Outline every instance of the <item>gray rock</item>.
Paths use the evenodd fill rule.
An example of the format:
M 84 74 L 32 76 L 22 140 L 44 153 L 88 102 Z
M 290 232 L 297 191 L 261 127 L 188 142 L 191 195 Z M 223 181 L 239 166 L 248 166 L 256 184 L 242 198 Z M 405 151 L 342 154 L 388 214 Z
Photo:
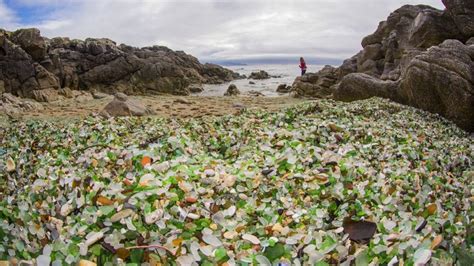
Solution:
M 58 100 L 62 98 L 60 94 L 59 95 L 59 90 L 50 88 L 48 89 L 33 90 L 31 93 L 32 93 L 32 98 L 39 102 L 53 102 Z
M 54 38 L 50 40 L 42 37 L 38 29 L 25 29 L 9 33 L 0 29 L 0 78 L 3 82 L 4 91 L 23 97 L 36 98 L 44 101 L 52 97 L 51 89 L 69 88 L 73 90 L 84 90 L 111 93 L 118 89 L 129 94 L 153 94 L 166 93 L 178 95 L 187 95 L 202 89 L 191 85 L 207 83 L 217 84 L 230 81 L 242 77 L 238 74 L 215 64 L 201 64 L 198 59 L 181 51 L 176 51 L 160 46 L 137 48 L 124 45 L 117 46 L 115 42 L 108 39 L 101 39 L 71 40 L 67 38 Z M 40 94 L 40 90 L 49 90 Z
M 402 96 L 402 102 L 410 105 L 433 113 L 437 113 L 453 121 L 460 127 L 469 131 L 474 131 L 474 47 L 465 45 L 457 40 L 447 40 L 440 45 L 433 47 L 427 51 L 416 57 L 411 61 L 403 78 L 400 88 L 400 93 Z
M 23 99 L 15 96 L 9 93 L 4 93 L 0 95 L 0 113 L 10 114 L 8 115 L 20 114 L 27 111 L 41 111 L 45 109 L 40 103 L 32 101 L 28 99 Z
M 243 103 L 237 102 L 235 104 L 234 102 L 232 106 L 237 109 L 245 109 L 246 107 Z
M 295 97 L 312 97 L 325 98 L 330 96 L 334 92 L 331 88 L 337 81 L 337 69 L 333 67 L 328 65 L 321 70 L 317 73 L 308 73 L 301 77 L 297 77 L 292 86 L 292 92 Z
M 124 102 L 128 100 L 128 96 L 125 94 L 120 92 L 116 92 L 118 93 L 115 93 L 114 98 L 115 99 L 119 101 L 123 101 Z
M 41 37 L 39 30 L 34 28 L 27 29 L 21 29 L 13 32 L 11 37 L 13 42 L 21 46 L 21 48 L 27 52 L 35 61 L 39 61 L 45 58 L 47 51 L 47 46 L 45 41 L 43 37 Z
M 470 0 L 441 0 L 446 7 L 447 13 L 451 16 L 459 30 L 460 30 L 465 37 L 470 37 L 474 36 L 474 1 Z
M 292 87 L 287 85 L 288 84 L 281 84 L 277 87 L 276 91 L 280 93 L 289 93 Z
M 259 80 L 264 79 L 268 79 L 272 77 L 265 71 L 261 70 L 257 72 L 252 72 L 249 77 L 249 79 L 255 79 Z
M 92 95 L 94 99 L 102 99 L 107 97 L 110 95 L 103 93 L 94 91 L 93 93 L 92 91 Z
M 466 43 L 466 45 L 474 45 L 474 37 L 471 37 Z
M 192 93 L 199 93 L 204 91 L 204 89 L 202 85 L 203 84 L 190 84 L 192 85 L 188 86 L 188 90 Z
M 112 101 L 106 105 L 100 114 L 105 117 L 128 116 L 140 116 L 151 115 L 155 114 L 154 111 L 143 105 L 139 102 L 135 100 L 129 99 L 125 94 L 121 93 L 117 93 Z
M 231 84 L 231 86 L 230 84 L 227 90 L 224 94 L 224 96 L 235 96 L 240 94 L 240 92 L 235 84 Z
M 74 95 L 71 89 L 67 88 L 62 88 L 58 90 L 58 94 L 65 97 L 66 98 L 73 98 L 74 96 Z
M 77 102 L 86 102 L 90 101 L 94 99 L 93 95 L 90 92 L 86 91 L 80 91 L 74 90 L 76 91 L 72 91 L 74 96 L 74 100 Z
M 265 96 L 263 93 L 255 90 L 251 90 L 247 92 L 248 95 L 257 97 L 264 96 Z
M 178 103 L 188 105 L 192 103 L 192 102 L 182 97 L 179 98 L 178 97 L 175 101 L 174 99 L 174 103 Z
M 334 99 L 342 101 L 349 101 L 360 100 L 370 98 L 375 96 L 394 99 L 398 99 L 397 92 L 399 82 L 393 81 L 384 81 L 364 73 L 353 73 L 344 77 L 339 85 L 337 89 L 334 93 Z

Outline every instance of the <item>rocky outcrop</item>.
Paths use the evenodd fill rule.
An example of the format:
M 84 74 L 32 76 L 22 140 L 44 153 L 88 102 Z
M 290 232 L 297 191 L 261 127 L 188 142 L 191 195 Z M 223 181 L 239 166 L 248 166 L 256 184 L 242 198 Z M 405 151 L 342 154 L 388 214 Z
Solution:
M 474 36 L 474 1 L 470 0 L 441 0 L 446 7 L 447 11 L 454 21 L 456 25 L 461 32 L 466 38 Z
M 281 93 L 289 93 L 291 91 L 292 87 L 287 85 L 288 84 L 281 84 L 277 87 L 276 92 Z
M 227 82 L 241 77 L 232 71 L 214 64 L 201 64 L 196 58 L 181 51 L 174 51 L 162 46 L 157 46 L 138 48 L 125 45 L 118 45 L 110 39 L 98 39 L 72 40 L 68 38 L 57 38 L 49 39 L 42 37 L 38 29 L 22 29 L 14 32 L 0 31 L 0 90 L 21 97 L 33 98 L 39 101 L 52 101 L 57 100 L 60 94 L 59 90 L 66 88 L 73 90 L 85 90 L 112 93 L 119 91 L 128 94 L 152 94 L 165 93 L 181 95 L 188 95 L 190 91 L 189 86 L 195 84 Z
M 266 95 L 262 93 L 262 92 L 254 90 L 251 90 L 246 93 L 246 94 L 253 97 L 262 97 Z
M 128 116 L 138 116 L 153 115 L 154 111 L 135 100 L 130 99 L 128 96 L 122 93 L 116 93 L 114 99 L 104 107 L 100 114 L 104 117 Z
M 331 88 L 335 83 L 337 79 L 337 75 L 336 68 L 329 66 L 325 66 L 322 70 L 317 73 L 308 73 L 300 77 L 297 77 L 292 86 L 292 92 L 294 96 L 298 97 L 302 96 L 311 97 L 325 98 L 331 96 L 333 91 Z
M 330 70 L 326 68 L 315 74 L 309 74 L 295 80 L 293 87 L 296 96 L 325 97 L 333 97 L 338 100 L 349 101 L 369 98 L 375 96 L 387 98 L 431 112 L 439 114 L 453 121 L 462 128 L 474 132 L 474 71 L 473 36 L 474 2 L 469 0 L 443 0 L 447 10 L 442 11 L 423 5 L 414 6 L 406 5 L 393 12 L 386 21 L 381 22 L 375 32 L 362 40 L 363 50 L 343 63 L 340 67 Z M 326 79 L 322 87 L 320 79 L 329 75 L 330 79 Z
M 414 58 L 408 65 L 405 73 L 398 88 L 400 99 L 397 101 L 434 113 L 438 113 L 455 122 L 461 127 L 470 131 L 474 131 L 474 45 L 467 46 L 457 40 L 447 40 L 440 45 L 434 47 Z
M 0 113 L 4 114 L 13 115 L 19 114 L 26 111 L 41 111 L 45 108 L 39 103 L 28 99 L 23 99 L 15 96 L 9 93 L 0 94 Z
M 375 78 L 374 77 L 364 73 L 351 73 L 344 78 L 335 91 L 334 95 L 334 99 L 342 101 L 351 101 L 365 99 L 370 98 L 375 96 L 379 97 L 395 99 L 399 99 L 397 88 L 398 90 L 398 82 L 389 80 L 386 81 Z
M 188 86 L 188 90 L 192 93 L 199 93 L 204 91 L 203 85 L 201 84 L 190 84 L 192 85 Z
M 255 79 L 259 80 L 264 79 L 268 79 L 272 77 L 266 72 L 267 71 L 261 70 L 257 72 L 252 72 L 249 77 L 249 79 Z
M 235 96 L 240 94 L 240 92 L 235 84 L 231 84 L 231 86 L 230 84 L 227 90 L 224 94 L 224 96 Z

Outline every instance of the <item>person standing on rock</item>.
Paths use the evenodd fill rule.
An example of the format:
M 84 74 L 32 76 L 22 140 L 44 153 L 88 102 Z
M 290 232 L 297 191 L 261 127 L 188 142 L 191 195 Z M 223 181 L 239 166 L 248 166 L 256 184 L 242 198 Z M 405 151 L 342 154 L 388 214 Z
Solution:
M 301 75 L 303 76 L 306 72 L 307 67 L 305 61 L 303 57 L 300 57 L 300 64 L 299 66 L 301 70 Z

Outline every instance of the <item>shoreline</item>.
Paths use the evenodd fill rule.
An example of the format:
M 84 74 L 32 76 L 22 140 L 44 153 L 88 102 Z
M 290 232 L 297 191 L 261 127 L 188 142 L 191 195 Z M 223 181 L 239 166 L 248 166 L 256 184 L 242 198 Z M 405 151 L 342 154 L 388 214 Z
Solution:
M 288 96 L 268 97 L 236 96 L 232 97 L 220 96 L 186 96 L 164 95 L 156 95 L 152 96 L 128 96 L 133 100 L 139 101 L 144 105 L 156 112 L 155 116 L 167 118 L 197 118 L 205 116 L 219 116 L 239 113 L 242 108 L 259 108 L 266 110 L 273 111 L 299 103 L 307 101 L 307 99 L 297 98 Z M 95 113 L 99 113 L 114 97 L 110 95 L 105 98 L 79 101 L 72 99 L 67 99 L 53 102 L 41 103 L 45 110 L 39 111 L 25 111 L 14 116 L 14 118 L 24 120 L 36 119 L 45 120 L 65 120 L 79 118 L 83 118 Z M 7 118 L 3 113 L 0 117 Z

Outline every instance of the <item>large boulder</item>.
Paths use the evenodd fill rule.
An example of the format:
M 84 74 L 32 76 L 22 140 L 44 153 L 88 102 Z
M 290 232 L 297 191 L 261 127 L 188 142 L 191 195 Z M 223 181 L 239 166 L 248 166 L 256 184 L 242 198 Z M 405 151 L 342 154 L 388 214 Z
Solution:
M 288 84 L 281 84 L 277 87 L 276 92 L 281 93 L 289 93 L 291 91 L 292 87 L 287 85 Z
M 3 114 L 14 115 L 19 114 L 23 112 L 30 111 L 28 112 L 35 111 L 41 111 L 45 108 L 41 104 L 31 100 L 17 97 L 9 93 L 0 94 L 0 113 Z
M 46 43 L 44 39 L 40 34 L 40 30 L 33 28 L 23 29 L 15 31 L 11 36 L 12 41 L 17 44 L 31 56 L 34 61 L 40 61 L 46 57 L 47 53 L 47 47 Z
M 268 79 L 272 77 L 265 71 L 263 70 L 259 70 L 261 71 L 253 72 L 251 73 L 249 77 L 249 79 L 255 79 L 259 80 L 264 79 Z
M 204 88 L 202 84 L 192 84 L 188 86 L 188 90 L 192 93 L 199 93 L 204 91 Z
M 420 55 L 415 57 L 410 63 L 402 80 L 400 88 L 400 93 L 404 102 L 412 106 L 435 113 L 440 114 L 453 121 L 462 128 L 474 132 L 474 45 L 468 46 L 457 40 L 447 40 L 440 45 L 433 47 Z
M 140 116 L 151 115 L 155 114 L 154 111 L 135 100 L 129 99 L 129 97 L 122 93 L 116 93 L 114 99 L 104 107 L 100 114 L 105 117 L 128 116 Z
M 443 4 L 446 6 L 446 10 L 453 19 L 455 23 L 458 28 L 466 38 L 474 36 L 474 1 L 470 0 L 442 0 Z
M 34 90 L 31 92 L 32 96 L 31 98 L 32 98 L 39 102 L 53 102 L 58 100 L 62 98 L 59 93 L 59 91 L 55 89 L 41 89 L 39 90 Z
M 331 66 L 327 65 L 321 70 L 317 73 L 308 73 L 300 77 L 296 78 L 292 86 L 292 91 L 295 97 L 312 97 L 325 98 L 330 96 L 333 92 L 332 86 L 336 83 L 337 79 L 337 69 Z
M 370 98 L 375 96 L 394 99 L 399 99 L 398 94 L 397 96 L 398 91 L 397 91 L 399 82 L 395 81 L 385 81 L 363 73 L 353 73 L 344 77 L 338 87 L 334 93 L 334 99 L 342 101 L 349 101 L 360 100 Z
M 212 84 L 220 84 L 222 83 L 231 81 L 235 79 L 239 79 L 243 77 L 239 75 L 239 74 L 224 68 L 218 65 L 214 64 L 206 63 L 199 69 L 200 73 L 203 78 L 203 82 L 205 83 Z
M 230 84 L 227 90 L 224 94 L 224 96 L 235 96 L 240 94 L 240 92 L 235 84 L 231 84 L 231 86 Z

